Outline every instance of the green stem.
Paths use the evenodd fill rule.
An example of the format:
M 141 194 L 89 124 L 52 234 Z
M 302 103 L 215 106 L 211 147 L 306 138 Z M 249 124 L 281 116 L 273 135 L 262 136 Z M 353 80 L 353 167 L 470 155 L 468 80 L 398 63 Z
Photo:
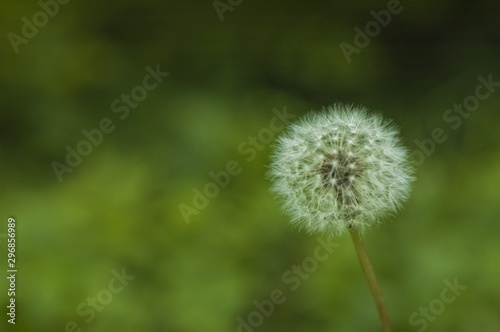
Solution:
M 355 227 L 350 227 L 349 230 L 361 265 L 376 305 L 383 332 L 391 332 L 391 327 L 389 318 L 385 304 L 376 278 L 368 257 L 366 251 L 363 241 L 359 232 Z

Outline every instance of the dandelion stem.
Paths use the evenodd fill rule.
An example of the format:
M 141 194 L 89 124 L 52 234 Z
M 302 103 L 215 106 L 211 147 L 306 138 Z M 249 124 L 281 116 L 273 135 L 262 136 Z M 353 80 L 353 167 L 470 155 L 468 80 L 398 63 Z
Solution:
M 368 282 L 369 286 L 376 305 L 383 332 L 391 332 L 390 322 L 386 307 L 382 296 L 381 291 L 374 273 L 373 269 L 371 265 L 361 236 L 359 232 L 356 227 L 348 227 L 361 265 L 364 273 Z

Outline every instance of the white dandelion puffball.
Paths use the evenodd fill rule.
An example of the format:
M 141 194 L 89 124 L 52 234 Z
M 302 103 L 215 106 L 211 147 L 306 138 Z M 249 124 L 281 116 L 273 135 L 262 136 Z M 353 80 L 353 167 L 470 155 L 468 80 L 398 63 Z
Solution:
M 339 235 L 353 227 L 363 230 L 369 226 L 379 223 L 382 217 L 396 212 L 409 195 L 413 171 L 409 161 L 407 149 L 400 142 L 398 130 L 387 120 L 376 114 L 371 114 L 363 107 L 336 104 L 325 109 L 320 113 L 309 113 L 296 123 L 292 124 L 286 133 L 278 139 L 272 159 L 269 174 L 273 182 L 272 191 L 283 201 L 285 211 L 292 216 L 292 223 L 311 232 L 329 233 Z

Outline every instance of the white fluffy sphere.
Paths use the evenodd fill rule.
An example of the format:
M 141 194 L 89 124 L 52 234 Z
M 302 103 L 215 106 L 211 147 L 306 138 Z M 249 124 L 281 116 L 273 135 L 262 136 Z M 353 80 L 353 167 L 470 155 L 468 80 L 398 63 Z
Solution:
M 409 195 L 413 170 L 410 164 L 407 151 L 398 137 L 398 131 L 391 123 L 377 114 L 368 113 L 366 108 L 336 104 L 325 109 L 320 113 L 310 113 L 294 124 L 278 139 L 272 159 L 269 175 L 273 181 L 272 190 L 282 199 L 285 211 L 291 215 L 293 223 L 312 232 L 330 233 L 340 235 L 350 227 L 356 227 L 361 230 L 380 221 L 381 217 L 396 211 Z

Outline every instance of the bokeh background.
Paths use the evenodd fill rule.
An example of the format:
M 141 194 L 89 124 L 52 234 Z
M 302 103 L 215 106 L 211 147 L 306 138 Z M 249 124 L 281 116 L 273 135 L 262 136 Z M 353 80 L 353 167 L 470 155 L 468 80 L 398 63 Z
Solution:
M 500 148 L 500 91 L 495 91 L 454 130 L 442 117 L 447 110 L 474 93 L 480 75 L 500 82 L 499 3 L 492 1 L 401 1 L 402 11 L 347 62 L 339 46 L 343 42 L 354 45 L 355 27 L 362 29 L 374 18 L 370 12 L 387 9 L 387 1 L 233 1 L 221 20 L 212 1 L 69 1 L 15 52 L 8 33 L 22 34 L 23 18 L 31 19 L 42 7 L 34 1 L 2 1 L 0 5 L 0 96 L 0 169 L 1 331 L 63 331 L 72 320 L 84 331 L 237 331 L 240 316 L 244 321 L 274 289 L 282 289 L 286 298 L 254 331 L 379 331 L 377 314 L 348 236 L 333 240 L 339 247 L 292 292 L 281 276 L 312 255 L 318 244 L 316 237 L 292 228 L 270 191 L 266 173 L 272 143 L 263 144 L 250 162 L 237 148 L 269 126 L 275 108 L 299 116 L 337 101 L 364 105 L 394 120 L 411 151 L 419 148 L 415 142 L 431 138 L 433 129 L 442 127 L 448 138 L 416 167 L 418 177 L 411 198 L 400 213 L 364 236 L 391 315 L 395 331 L 500 331 L 500 222 Z M 95 129 L 103 118 L 111 119 L 116 128 L 60 182 L 54 172 L 52 162 L 65 163 L 67 145 L 74 148 L 85 138 L 81 131 Z M 213 181 L 209 173 L 224 170 L 231 159 L 238 162 L 242 171 L 187 222 L 179 210 L 180 203 L 193 206 L 194 191 Z M 17 219 L 17 325 L 7 324 L 6 241 L 7 217 Z M 148 65 L 171 74 L 122 120 L 110 109 L 113 101 L 142 83 Z M 106 290 L 114 272 L 124 270 L 135 278 L 87 323 L 76 307 Z M 425 326 L 410 324 L 410 316 L 440 297 L 446 281 L 456 279 L 468 288 Z

